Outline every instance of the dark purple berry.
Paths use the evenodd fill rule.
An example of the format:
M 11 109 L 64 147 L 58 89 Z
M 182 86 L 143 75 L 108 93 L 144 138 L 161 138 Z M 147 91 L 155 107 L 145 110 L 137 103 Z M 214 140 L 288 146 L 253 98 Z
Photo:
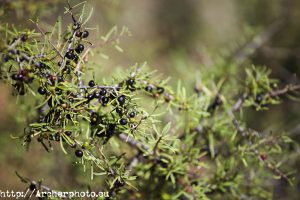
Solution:
M 103 96 L 107 94 L 107 90 L 104 88 L 103 87 L 100 91 L 100 95 Z
M 162 87 L 157 87 L 157 89 L 156 89 L 158 94 L 160 94 L 164 93 L 165 89 Z
M 126 99 L 125 95 L 122 95 L 117 98 L 119 99 L 117 99 L 120 105 L 124 105 Z
M 82 31 L 81 33 L 78 29 L 78 32 L 77 30 L 75 34 L 77 37 L 81 37 L 82 35 Z
M 16 81 L 20 79 L 19 78 L 18 74 L 13 74 L 11 77 L 12 79 Z
M 46 89 L 42 87 L 39 87 L 38 90 L 39 94 L 44 95 L 46 94 Z
M 57 132 L 54 136 L 55 141 L 60 141 L 60 134 L 58 133 Z
M 73 60 L 74 59 L 74 55 L 72 51 L 68 51 L 65 55 L 65 57 L 67 57 L 69 59 Z
M 75 101 L 74 98 L 69 98 L 69 102 L 72 103 L 76 102 Z
M 8 55 L 4 55 L 3 57 L 3 61 L 6 62 L 7 62 L 12 58 Z
M 133 79 L 128 79 L 127 81 L 127 85 L 132 86 L 135 82 L 135 80 Z
M 87 38 L 89 35 L 89 33 L 86 29 L 84 32 L 83 30 L 82 36 L 83 38 Z
M 22 81 L 24 79 L 24 75 L 20 73 L 19 75 L 18 73 L 18 80 Z
M 71 136 L 72 134 L 72 132 L 71 131 L 67 131 L 64 133 L 68 136 Z
M 63 76 L 58 76 L 58 83 L 63 82 L 64 82 Z
M 36 189 L 36 184 L 32 183 L 31 183 L 29 187 L 30 190 L 32 191 Z
M 88 94 L 87 98 L 89 102 L 90 101 L 94 99 L 94 95 L 92 94 Z
M 214 104 L 217 105 L 221 105 L 222 104 L 222 100 L 218 94 L 215 99 L 215 100 Z
M 153 88 L 152 86 L 146 86 L 145 88 L 145 92 L 146 91 L 150 93 L 152 92 Z
M 83 155 L 83 151 L 81 150 L 76 150 L 75 153 L 76 157 L 81 158 Z
M 84 45 L 80 44 L 79 43 L 75 50 L 77 53 L 82 53 L 84 49 Z
M 65 67 L 63 70 L 63 73 L 66 74 L 70 74 L 71 71 L 69 67 Z
M 46 68 L 46 64 L 42 62 L 40 62 L 39 65 L 40 68 Z
M 262 102 L 264 98 L 264 94 L 261 93 L 257 95 L 255 101 L 255 102 L 259 104 L 260 103 Z
M 62 90 L 58 88 L 55 89 L 57 95 L 61 95 L 62 94 Z
M 101 98 L 102 102 L 107 103 L 109 102 L 109 98 L 107 97 L 102 97 L 102 100 Z
M 126 120 L 128 119 L 123 118 L 119 120 L 119 123 L 122 125 L 126 125 L 128 121 Z
M 113 135 L 113 134 L 115 130 L 116 125 L 114 124 L 109 124 L 107 130 L 106 129 L 106 134 L 109 136 Z
M 98 98 L 97 99 L 101 97 L 100 93 L 98 92 L 94 92 L 94 98 Z
M 135 116 L 135 112 L 131 112 L 130 114 L 129 112 L 129 117 L 132 118 L 136 117 Z
M 78 63 L 79 57 L 78 56 L 74 54 L 74 58 L 72 59 L 76 62 L 74 63 Z
M 24 42 L 28 39 L 28 36 L 25 34 L 21 36 L 21 41 Z
M 76 30 L 80 29 L 81 25 L 79 22 L 76 22 L 75 24 L 74 22 L 73 29 Z
M 118 107 L 117 106 L 116 111 L 118 114 L 122 114 L 123 112 L 122 108 Z
M 88 84 L 90 88 L 91 87 L 94 87 L 95 85 L 95 84 L 94 80 L 90 80 Z

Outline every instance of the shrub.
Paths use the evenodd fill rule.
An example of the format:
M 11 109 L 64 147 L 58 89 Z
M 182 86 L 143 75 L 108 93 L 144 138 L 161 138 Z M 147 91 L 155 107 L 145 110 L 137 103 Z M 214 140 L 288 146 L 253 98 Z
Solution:
M 27 104 L 26 100 L 32 98 L 40 104 L 29 110 L 36 109 L 35 116 L 29 122 L 22 135 L 16 138 L 22 140 L 24 146 L 29 146 L 32 140 L 36 139 L 47 151 L 51 151 L 55 143 L 60 144 L 61 149 L 66 155 L 75 158 L 77 164 L 90 171 L 91 181 L 95 178 L 106 179 L 101 189 L 109 191 L 110 198 L 127 199 L 267 199 L 272 198 L 272 178 L 279 179 L 292 184 L 292 169 L 287 167 L 282 170 L 283 158 L 288 152 L 288 148 L 293 145 L 293 141 L 287 136 L 266 131 L 262 132 L 250 129 L 244 121 L 243 113 L 253 109 L 257 111 L 266 110 L 272 105 L 282 103 L 282 97 L 297 97 L 300 85 L 282 85 L 278 80 L 271 78 L 271 72 L 268 68 L 252 66 L 247 68 L 244 74 L 239 74 L 243 81 L 233 77 L 225 79 L 225 73 L 221 73 L 219 80 L 206 79 L 196 82 L 193 94 L 188 93 L 185 87 L 178 80 L 178 87 L 174 90 L 168 83 L 168 79 L 163 78 L 143 65 L 136 65 L 120 75 L 113 78 L 111 82 L 102 81 L 97 75 L 90 80 L 87 75 L 96 65 L 89 62 L 89 57 L 97 54 L 97 42 L 89 41 L 89 37 L 94 31 L 84 27 L 90 16 L 76 10 L 83 4 L 72 6 L 68 4 L 65 11 L 71 16 L 72 22 L 64 31 L 59 20 L 50 30 L 43 30 L 37 21 L 32 23 L 37 27 L 33 30 L 18 30 L 13 26 L 1 24 L 1 80 L 12 86 L 20 104 Z M 102 38 L 101 44 L 112 45 L 119 51 L 123 51 L 118 43 L 120 37 L 128 32 L 125 28 L 118 32 L 115 28 Z M 37 188 L 41 191 L 53 190 L 39 182 L 25 178 L 17 174 L 32 190 Z M 232 66 L 234 73 L 239 66 Z

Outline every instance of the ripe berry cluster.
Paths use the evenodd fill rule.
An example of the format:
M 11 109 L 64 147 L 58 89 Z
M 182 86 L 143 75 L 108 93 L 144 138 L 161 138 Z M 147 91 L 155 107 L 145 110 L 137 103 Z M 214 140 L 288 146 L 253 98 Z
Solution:
M 84 81 L 83 76 L 87 65 L 85 57 L 87 55 L 89 47 L 85 47 L 88 41 L 89 32 L 81 26 L 81 23 L 73 19 L 72 28 L 68 29 L 63 35 L 62 41 L 64 41 L 63 45 L 47 50 L 39 51 L 45 46 L 53 46 L 50 40 L 38 43 L 45 37 L 41 37 L 34 33 L 22 34 L 18 35 L 6 45 L 5 50 L 0 52 L 3 58 L 3 65 L 1 69 L 1 78 L 9 81 L 14 87 L 20 96 L 34 94 L 39 101 L 38 117 L 35 122 L 31 124 L 26 128 L 22 137 L 25 144 L 30 143 L 33 137 L 37 137 L 37 141 L 42 144 L 47 151 L 52 148 L 52 143 L 60 143 L 63 151 L 72 150 L 75 157 L 90 160 L 94 148 L 100 145 L 104 145 L 114 136 L 124 132 L 133 135 L 139 132 L 139 128 L 143 126 L 143 121 L 148 118 L 147 114 L 144 110 L 139 108 L 137 101 L 135 97 L 139 93 L 145 93 L 155 98 L 164 97 L 168 103 L 171 99 L 169 93 L 165 87 L 156 80 L 150 80 L 150 76 L 141 73 L 136 69 L 128 76 L 120 79 L 112 85 L 100 84 L 98 78 L 87 81 Z M 126 183 L 122 181 L 117 181 L 114 187 L 117 189 Z

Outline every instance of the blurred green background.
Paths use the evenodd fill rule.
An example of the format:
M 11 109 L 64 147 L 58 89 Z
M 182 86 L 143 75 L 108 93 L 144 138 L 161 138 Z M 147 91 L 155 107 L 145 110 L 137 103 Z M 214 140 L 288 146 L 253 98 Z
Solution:
M 128 27 L 132 35 L 122 37 L 120 45 L 124 50 L 123 54 L 110 47 L 103 47 L 100 51 L 111 58 L 107 60 L 99 57 L 90 58 L 95 61 L 96 77 L 99 79 L 113 75 L 118 70 L 128 68 L 137 62 L 142 64 L 145 60 L 152 69 L 157 69 L 166 76 L 172 77 L 171 84 L 175 84 L 178 79 L 182 80 L 185 86 L 192 91 L 199 74 L 209 79 L 215 80 L 219 71 L 226 73 L 231 64 L 238 63 L 241 72 L 250 62 L 259 65 L 265 65 L 272 69 L 273 75 L 284 83 L 298 83 L 300 70 L 300 0 L 292 0 L 174 0 L 90 0 L 86 9 L 93 7 L 94 13 L 87 27 L 98 27 L 98 31 L 91 31 L 91 41 L 98 41 L 100 35 L 105 35 L 114 25 Z M 16 170 L 21 174 L 36 180 L 44 177 L 46 183 L 56 189 L 85 188 L 90 181 L 88 171 L 85 175 L 80 168 L 74 167 L 72 158 L 65 157 L 58 146 L 50 155 L 35 140 L 27 151 L 21 147 L 19 142 L 11 139 L 10 135 L 18 135 L 24 130 L 27 114 L 22 111 L 22 107 L 15 103 L 17 99 L 11 96 L 12 89 L 1 82 L 0 109 L 0 143 L 1 147 L 0 156 L 0 189 L 24 189 L 25 185 L 19 181 L 14 172 Z M 58 16 L 62 16 L 64 26 L 71 21 L 70 17 L 63 14 L 65 4 L 63 0 L 30 0 L 26 1 L 20 0 L 7 1 L 3 0 L 0 4 L 0 11 L 1 23 L 6 22 L 13 23 L 20 27 L 33 27 L 28 18 L 34 19 L 38 16 L 45 24 L 54 24 Z M 299 143 L 300 139 L 300 119 L 299 104 L 286 99 L 284 104 L 272 107 L 269 111 L 255 112 L 250 109 L 246 117 L 248 126 L 260 131 L 269 130 L 285 132 Z M 296 199 L 300 194 L 298 190 L 300 177 L 299 171 L 296 175 L 295 188 L 291 188 L 279 181 L 274 191 L 276 199 Z M 253 46 L 253 38 L 263 39 L 260 44 Z M 295 159 L 290 165 L 299 168 L 299 159 Z M 93 189 L 97 189 L 97 180 L 91 183 Z M 249 43 L 252 48 L 253 52 L 245 48 Z M 299 150 L 295 148 L 294 153 L 298 155 Z M 73 4 L 81 1 L 69 1 Z

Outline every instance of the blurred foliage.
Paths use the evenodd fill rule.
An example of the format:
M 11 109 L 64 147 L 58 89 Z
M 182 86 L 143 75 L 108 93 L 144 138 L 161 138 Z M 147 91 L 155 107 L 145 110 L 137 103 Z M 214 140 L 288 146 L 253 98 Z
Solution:
M 103 45 L 90 59 L 91 67 L 96 67 L 95 72 L 87 72 L 87 77 L 94 77 L 97 82 L 109 83 L 111 74 L 117 80 L 126 79 L 128 75 L 124 73 L 124 69 L 136 62 L 148 61 L 150 65 L 172 78 L 167 89 L 176 100 L 166 105 L 163 97 L 156 113 L 165 112 L 164 116 L 157 116 L 164 123 L 173 121 L 171 134 L 164 135 L 169 126 L 156 127 L 156 131 L 139 140 L 152 146 L 161 137 L 167 137 L 157 148 L 161 150 L 158 161 L 148 152 L 143 152 L 142 163 L 135 167 L 137 177 L 143 177 L 143 181 L 138 181 L 135 187 L 139 188 L 138 192 L 127 188 L 121 192 L 127 198 L 172 199 L 196 198 L 205 199 L 251 199 L 252 195 L 256 199 L 296 199 L 299 195 L 299 173 L 293 170 L 299 168 L 299 104 L 289 100 L 295 98 L 296 94 L 273 96 L 273 90 L 279 90 L 290 84 L 299 84 L 299 65 L 298 46 L 300 33 L 298 23 L 300 16 L 299 2 L 295 0 L 279 0 L 265 1 L 255 0 L 239 1 L 235 0 L 227 1 L 162 0 L 150 1 L 146 0 L 120 1 L 94 0 L 87 3 L 94 8 L 93 18 L 87 23 L 87 27 L 97 27 L 96 31 L 91 29 L 91 40 L 101 41 L 101 35 L 105 36 L 114 25 L 127 26 L 134 37 L 120 38 L 117 45 Z M 24 188 L 13 173 L 16 169 L 26 176 L 34 179 L 45 178 L 44 183 L 59 189 L 86 188 L 88 184 L 93 188 L 103 185 L 103 181 L 96 178 L 90 182 L 90 172 L 81 173 L 82 168 L 72 164 L 73 158 L 68 158 L 59 151 L 59 144 L 54 144 L 54 153 L 48 154 L 34 141 L 28 152 L 16 147 L 15 142 L 10 139 L 9 134 L 18 135 L 30 120 L 36 118 L 36 112 L 31 108 L 38 103 L 32 97 L 21 98 L 17 97 L 18 105 L 10 96 L 11 90 L 3 86 L 1 97 L 3 104 L 9 107 L 0 113 L 8 117 L 1 119 L 2 134 L 0 139 L 3 150 L 0 155 L 2 175 L 7 181 L 2 183 L 1 188 Z M 64 1 L 16 1 L 1 1 L 1 25 L 6 21 L 17 23 L 18 27 L 34 26 L 34 24 L 23 19 L 41 17 L 41 25 L 46 29 L 52 29 L 49 25 L 56 21 L 56 13 L 63 15 L 62 26 L 67 24 L 71 21 L 61 13 Z M 235 55 L 242 51 L 249 51 L 245 47 L 258 35 L 269 28 L 272 23 L 279 19 L 286 19 L 281 29 L 271 36 L 252 53 L 247 55 L 243 63 L 237 63 Z M 245 101 L 245 105 L 237 115 L 240 130 L 233 126 L 227 112 L 245 91 L 248 97 Z M 126 150 L 126 160 L 135 155 L 130 146 L 113 139 L 105 153 L 112 155 L 119 155 Z M 281 179 L 276 171 L 278 166 L 289 177 L 295 177 L 294 185 L 288 184 L 286 179 Z M 173 137 L 175 132 L 186 134 L 180 145 Z M 149 111 L 153 105 L 147 99 L 138 104 Z M 247 139 L 243 139 L 238 131 L 243 132 Z M 153 172 L 149 172 L 155 165 L 159 167 Z M 187 187 L 176 190 L 179 184 Z M 116 37 L 122 29 L 113 32 Z M 275 173 L 277 181 L 270 178 Z M 263 67 L 247 67 L 252 64 Z M 155 79 L 165 79 L 164 75 Z M 196 125 L 196 130 L 189 129 Z M 220 100 L 223 105 L 217 105 Z M 123 193 L 128 190 L 133 193 Z M 146 98 L 143 94 L 139 98 Z M 56 174 L 63 174 L 59 178 Z M 79 1 L 70 1 L 74 4 Z

